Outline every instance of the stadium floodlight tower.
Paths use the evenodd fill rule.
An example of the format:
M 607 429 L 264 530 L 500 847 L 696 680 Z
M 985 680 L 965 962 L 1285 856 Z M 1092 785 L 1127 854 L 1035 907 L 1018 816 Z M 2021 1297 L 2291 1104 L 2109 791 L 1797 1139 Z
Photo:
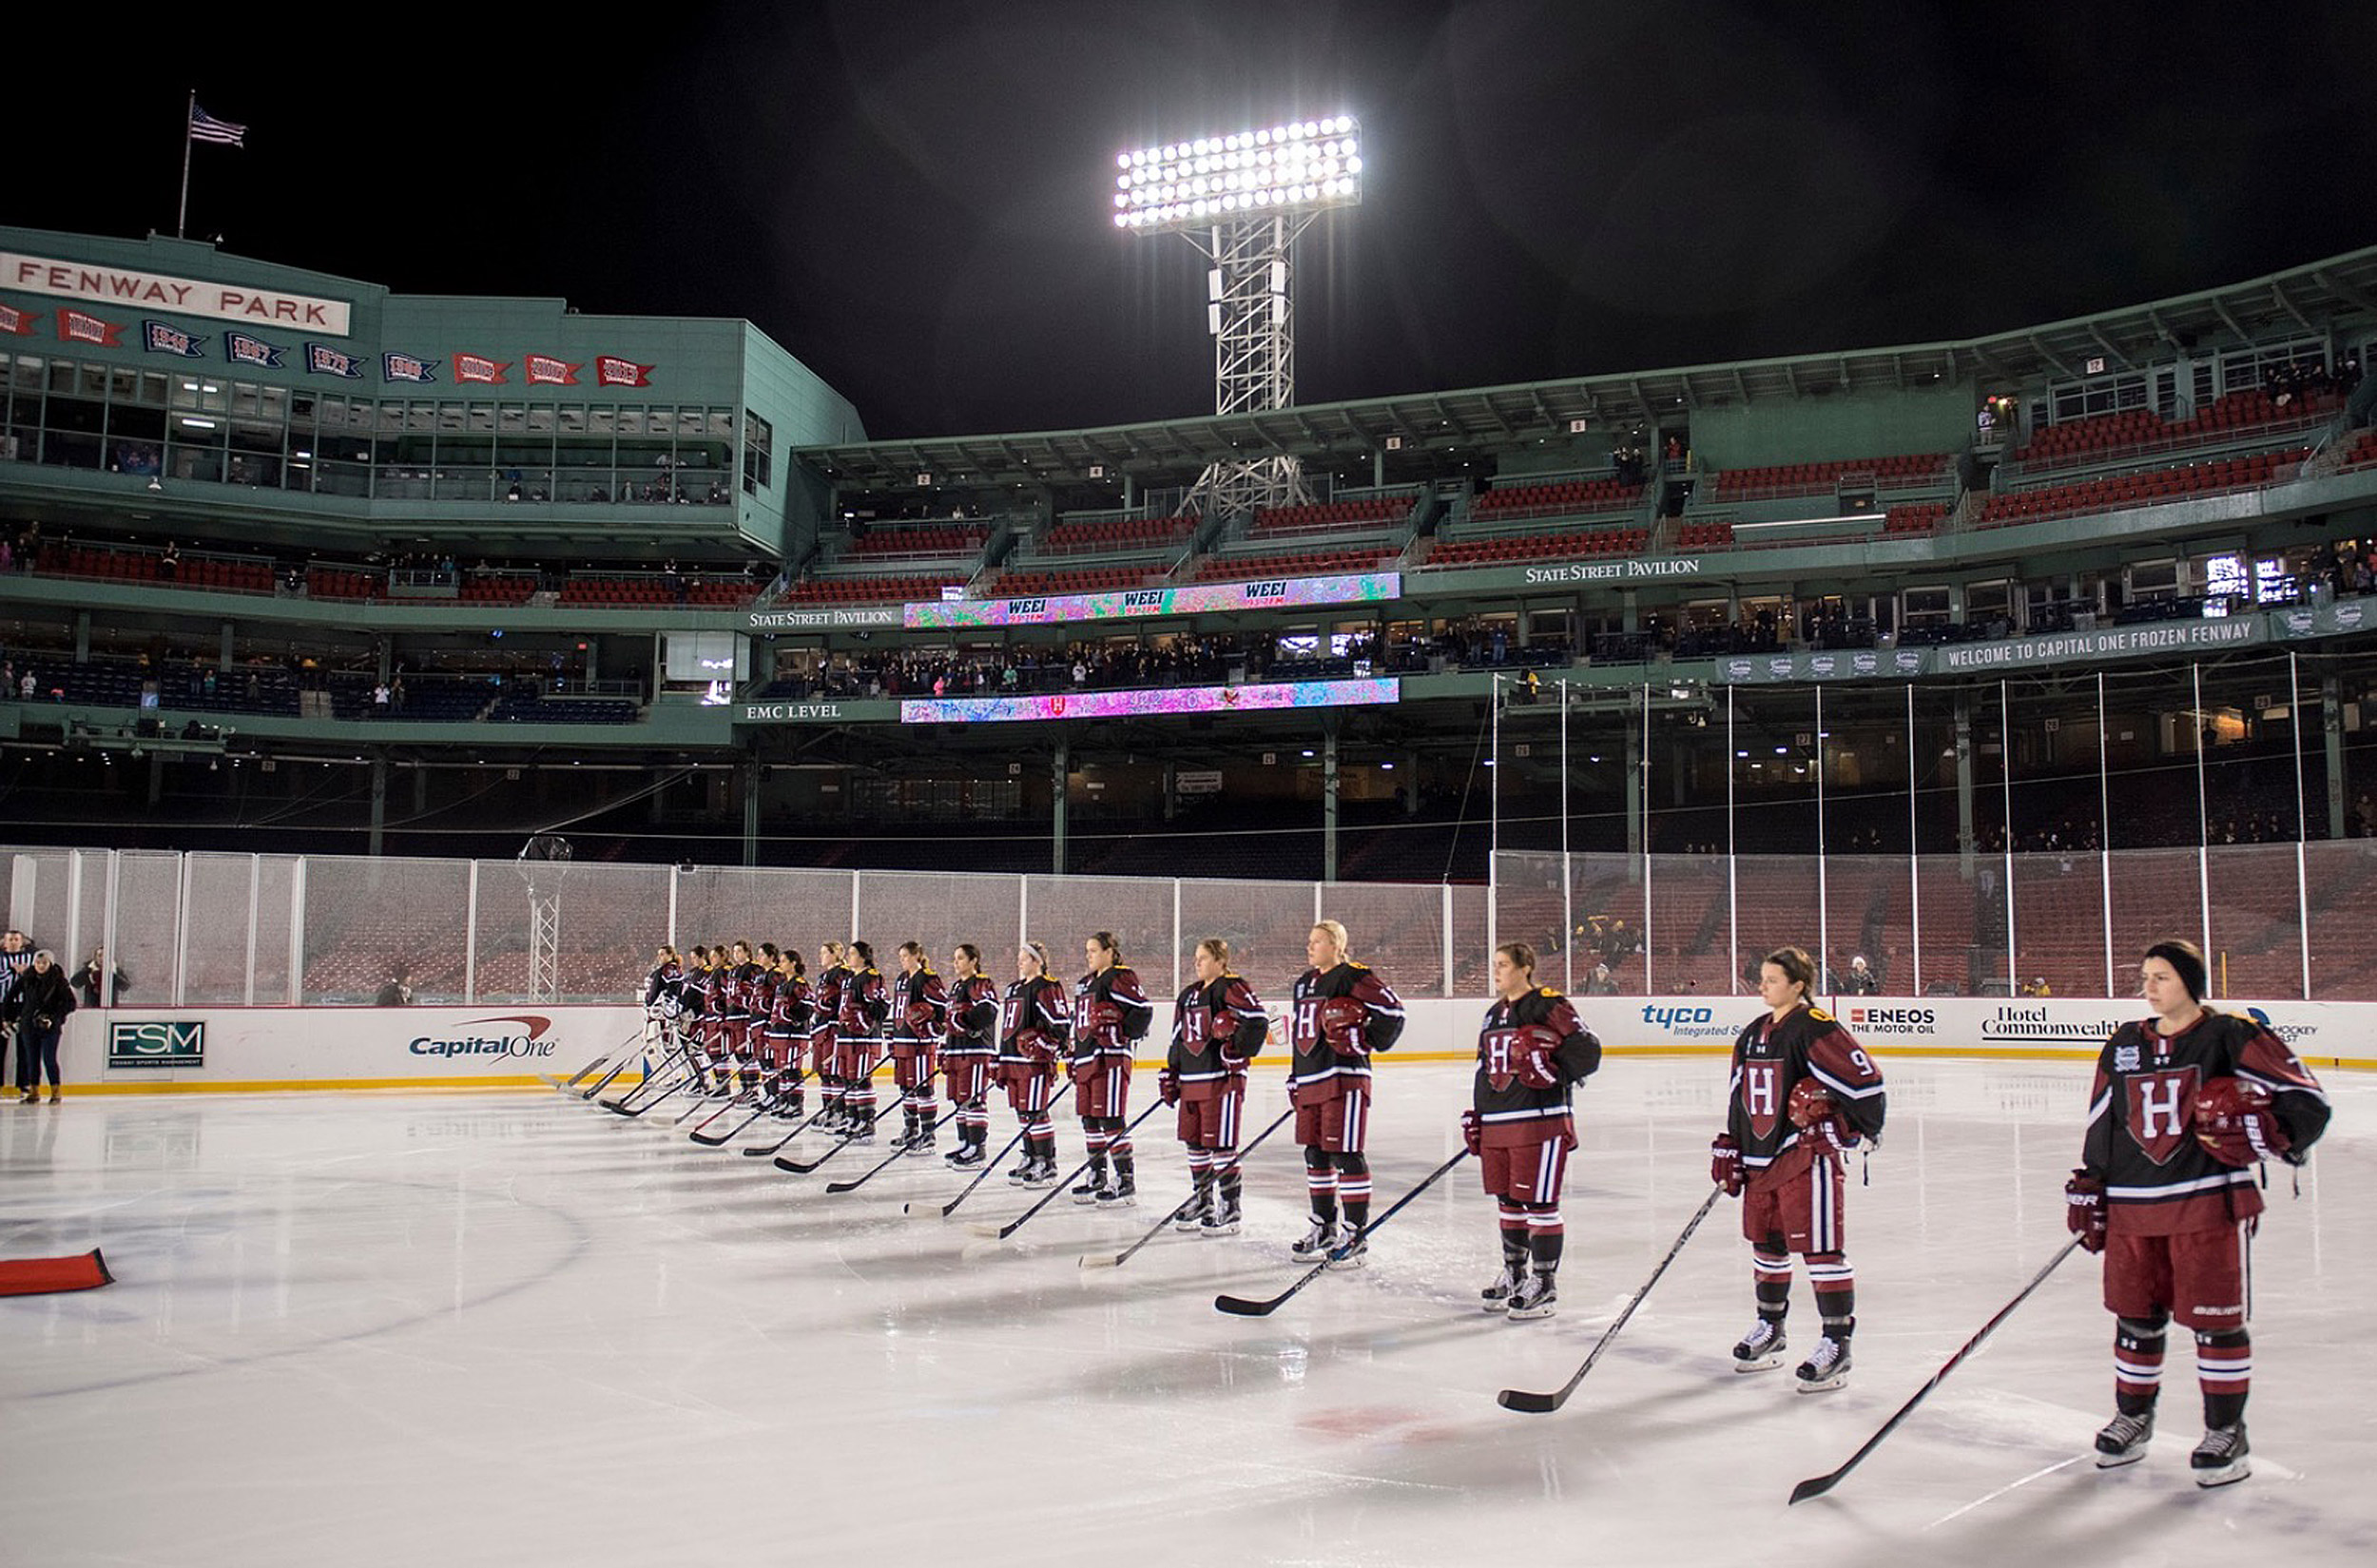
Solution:
M 1361 203 L 1362 164 L 1359 125 L 1350 115 L 1339 114 L 1118 153 L 1112 221 L 1119 230 L 1182 233 L 1208 261 L 1208 329 L 1214 340 L 1215 414 L 1223 416 L 1286 407 L 1295 399 L 1291 246 L 1307 226 L 1325 210 Z M 1188 506 L 1226 515 L 1309 500 L 1296 456 L 1285 455 L 1209 464 L 1190 492 Z

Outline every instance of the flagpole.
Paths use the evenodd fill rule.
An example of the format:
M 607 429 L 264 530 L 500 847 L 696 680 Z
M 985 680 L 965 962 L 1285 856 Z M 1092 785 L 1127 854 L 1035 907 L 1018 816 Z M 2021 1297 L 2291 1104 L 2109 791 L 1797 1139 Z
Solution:
M 189 93 L 184 123 L 184 162 L 177 223 L 177 239 L 186 239 L 186 219 L 187 196 L 191 165 L 192 126 L 196 110 L 194 87 Z

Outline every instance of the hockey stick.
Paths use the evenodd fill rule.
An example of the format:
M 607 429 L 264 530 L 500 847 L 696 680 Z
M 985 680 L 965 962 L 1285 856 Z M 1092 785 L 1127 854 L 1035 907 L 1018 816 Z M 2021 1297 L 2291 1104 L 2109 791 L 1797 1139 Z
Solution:
M 615 1055 L 646 1037 L 645 1030 L 639 1028 L 592 1060 L 587 1066 L 566 1078 L 556 1078 L 544 1074 L 538 1074 L 558 1092 L 569 1092 L 604 1067 Z
M 912 1201 L 902 1205 L 902 1214 L 911 1217 L 930 1217 L 946 1218 L 966 1199 L 1028 1135 L 1030 1128 L 1022 1127 L 996 1156 L 986 1158 L 983 1168 L 954 1199 L 944 1205 Z
M 1236 1316 L 1267 1316 L 1320 1276 L 1331 1264 L 1348 1255 L 1351 1249 L 1385 1223 L 1469 1154 L 1465 1147 L 1437 1168 L 1376 1219 L 1365 1224 L 1355 1235 L 1334 1247 L 1321 1263 L 1315 1265 L 1285 1290 L 1266 1300 L 1254 1300 L 1225 1294 L 1215 1297 L 1215 1309 Z
M 830 1195 L 849 1191 L 861 1186 L 875 1175 L 902 1158 L 911 1157 L 914 1152 L 906 1143 L 895 1140 L 895 1146 L 882 1161 L 855 1179 L 829 1183 L 824 1191 Z M 930 1132 L 938 1127 L 937 1117 L 930 1127 L 919 1126 L 918 1133 Z M 895 1107 L 905 1103 L 910 1096 L 904 1090 L 894 1103 Z M 894 1107 L 888 1107 L 875 1118 L 879 1121 Z
M 1506 1409 L 1527 1413 L 1548 1413 L 1561 1408 L 1694 1233 L 1725 1190 L 1713 1187 L 1661 1261 L 1610 1327 L 1606 1329 L 1576 1372 L 1557 1391 L 1547 1394 L 1506 1388 L 1498 1395 L 1498 1403 Z
M 765 1074 L 757 1069 L 757 1059 L 756 1055 L 748 1059 L 752 1064 L 753 1076 L 748 1084 L 737 1088 L 723 1104 L 715 1108 L 693 1128 L 695 1133 L 721 1115 L 741 1105 L 750 1102 L 763 1112 L 774 1097 L 765 1091 Z M 729 1056 L 733 1066 L 729 1082 L 740 1085 L 746 1057 Z M 689 1111 L 676 1118 L 680 1126 L 693 1113 Z
M 777 1168 L 794 1173 L 804 1174 L 814 1171 L 857 1139 L 854 1131 L 841 1132 L 829 1150 L 816 1160 L 803 1163 L 780 1155 L 772 1161 Z M 865 1130 L 870 1131 L 895 1109 L 906 1104 L 910 1097 L 908 1091 L 902 1088 L 890 1103 L 875 1113 L 866 1122 Z M 871 1078 L 874 1070 L 891 1058 L 887 1051 L 870 1069 L 866 1076 Z
M 683 1070 L 691 1070 L 691 1044 L 689 1038 L 680 1030 L 667 1030 L 665 1035 L 669 1043 L 663 1055 L 664 1066 L 674 1065 Z M 601 1078 L 580 1095 L 583 1100 L 592 1100 L 633 1061 L 648 1054 L 650 1043 L 647 1039 L 643 1053 L 631 1053 L 608 1071 Z M 655 1076 L 647 1074 L 636 1087 L 621 1096 L 622 1103 L 631 1100 L 652 1085 Z
M 976 1226 L 976 1233 L 1002 1241 L 1011 1236 L 1057 1196 L 1067 1190 L 1067 1186 L 1092 1168 L 1093 1158 L 1087 1158 L 1070 1173 L 1061 1179 L 1043 1196 L 1015 1219 L 1003 1226 L 992 1227 Z M 1126 1137 L 1164 1104 L 1159 1097 L 1126 1126 L 1123 1132 Z
M 1885 1423 L 1839 1467 L 1826 1475 L 1798 1482 L 1789 1497 L 1790 1504 L 1826 1494 L 1833 1488 L 1871 1452 L 1970 1354 L 2055 1271 L 2081 1242 L 2077 1235 L 2067 1242 L 2026 1286 L 1981 1327 Z
M 721 1147 L 742 1133 L 751 1123 L 771 1113 L 789 1092 L 799 1090 L 812 1075 L 804 1069 L 797 1069 L 793 1082 L 784 1089 L 766 1094 L 746 1117 L 724 1133 L 705 1135 L 698 1125 L 689 1134 L 691 1141 L 711 1148 Z
M 596 1102 L 604 1109 L 630 1118 L 641 1117 L 685 1089 L 700 1084 L 707 1085 L 707 1074 L 703 1064 L 694 1058 L 688 1046 L 679 1064 L 680 1077 L 657 1094 L 631 1108 L 629 1103 L 647 1089 L 652 1081 L 648 1078 L 616 1101 L 604 1100 Z
M 1192 1195 L 1131 1246 L 1118 1254 L 1085 1255 L 1078 1260 L 1081 1268 L 1119 1268 L 1181 1217 L 1199 1200 L 1200 1193 Z M 1293 1117 L 1295 1111 L 1292 1107 L 1245 1146 L 1231 1155 L 1233 1165 L 1241 1161 L 1270 1135 Z
M 804 1131 L 834 1109 L 837 1102 L 828 1097 L 826 1093 L 829 1088 L 821 1073 L 819 1076 L 821 1087 L 821 1107 L 773 1144 L 744 1149 L 741 1152 L 747 1157 L 772 1157 L 781 1153 Z M 868 1078 L 891 1057 L 888 1051 L 869 1067 L 863 1076 Z

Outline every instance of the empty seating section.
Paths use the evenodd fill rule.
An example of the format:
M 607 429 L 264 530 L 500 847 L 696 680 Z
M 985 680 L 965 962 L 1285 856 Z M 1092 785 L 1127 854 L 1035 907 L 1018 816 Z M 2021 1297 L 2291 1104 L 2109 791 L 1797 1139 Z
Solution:
M 2275 404 L 2267 392 L 2255 389 L 2224 397 L 2184 421 L 2166 421 L 2151 410 L 2139 409 L 2057 423 L 2036 432 L 2012 459 L 2026 470 L 2117 461 L 2123 456 L 2232 440 L 2264 427 L 2293 425 L 2315 421 L 2334 410 L 2334 397 L 2321 394 Z
M 1605 528 L 1555 533 L 1510 534 L 1437 541 L 1424 565 L 1430 568 L 1451 568 L 1521 561 L 1593 558 L 1639 554 L 1649 543 L 1649 531 L 1641 528 Z
M 1030 549 L 1031 554 L 1096 554 L 1143 552 L 1184 544 L 1199 524 L 1198 516 L 1190 514 L 1147 517 L 1105 516 L 1054 523 Z
M 1258 536 L 1382 526 L 1406 520 L 1415 504 L 1410 497 L 1381 496 L 1283 508 L 1264 508 L 1256 513 L 1251 532 Z
M 1688 522 L 1677 532 L 1676 550 L 1682 553 L 1700 553 L 1729 550 L 1734 547 L 1733 526 L 1729 522 L 1714 521 L 1710 522 Z
M 1936 532 L 1945 521 L 1951 509 L 1947 503 L 1916 503 L 1887 509 L 1883 532 L 1885 536 L 1914 536 Z
M 1724 470 L 1717 476 L 1713 499 L 1720 504 L 1769 498 L 1836 493 L 1845 483 L 1870 483 L 1879 490 L 1946 486 L 1952 479 L 1952 456 L 1946 453 L 1923 455 L 1839 459 L 1819 462 Z
M 938 600 L 944 586 L 963 586 L 964 577 L 957 572 L 920 575 L 819 577 L 794 584 L 779 601 L 787 606 L 900 603 Z
M 261 561 L 217 558 L 194 554 L 182 556 L 170 573 L 164 569 L 160 553 L 73 545 L 61 559 L 54 551 L 43 556 L 43 570 L 64 575 L 195 589 L 269 593 L 275 589 L 271 566 Z
M 1150 567 L 1126 565 L 1058 571 L 1011 571 L 1000 573 L 986 596 L 998 598 L 1120 591 L 1149 586 L 1152 575 Z
M 980 521 L 952 522 L 930 524 L 875 523 L 863 536 L 853 539 L 841 552 L 841 559 L 879 556 L 979 554 L 990 535 L 991 524 Z
M 2350 471 L 2377 464 L 2377 429 L 2368 429 L 2359 433 L 2348 449 L 2340 466 L 2340 471 Z
M 736 608 L 749 604 L 758 594 L 759 586 L 744 578 L 702 579 L 697 577 L 678 583 L 664 574 L 579 574 L 564 585 L 556 600 L 562 606 L 579 608 L 634 608 L 683 604 L 694 607 Z
M 2163 504 L 2193 496 L 2270 485 L 2291 477 L 2309 453 L 2305 448 L 2281 451 L 2022 491 L 1991 496 L 1976 526 L 1995 527 L 2057 517 Z
M 459 585 L 457 598 L 460 603 L 476 605 L 515 606 L 524 605 L 539 589 L 539 579 L 533 574 L 505 573 L 473 573 L 464 577 Z
M 1401 553 L 1397 549 L 1382 549 L 1285 554 L 1209 557 L 1200 562 L 1195 576 L 1195 581 L 1227 581 L 1267 577 L 1319 576 L 1377 571 Z
M 335 567 L 308 567 L 304 575 L 306 593 L 313 598 L 358 600 L 375 598 L 381 594 L 383 579 L 379 573 Z
M 1612 478 L 1517 485 L 1499 485 L 1474 497 L 1469 517 L 1478 522 L 1517 520 L 1535 517 L 1587 516 L 1633 512 L 1641 506 L 1644 487 Z
M 1686 521 L 1678 532 L 1674 548 L 1678 553 L 1705 553 L 1742 548 L 1779 548 L 1855 542 L 1879 537 L 1919 537 L 1936 532 L 1952 511 L 1946 502 L 1919 502 L 1891 507 L 1883 515 L 1883 527 L 1877 532 L 1858 519 L 1843 523 L 1835 530 L 1820 532 L 1777 531 L 1770 535 L 1737 535 L 1733 522 L 1723 520 Z

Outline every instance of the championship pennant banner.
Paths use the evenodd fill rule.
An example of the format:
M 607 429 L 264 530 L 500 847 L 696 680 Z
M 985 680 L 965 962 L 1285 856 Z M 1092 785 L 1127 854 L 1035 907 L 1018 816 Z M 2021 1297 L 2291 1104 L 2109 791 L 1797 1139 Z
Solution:
M 911 699 L 900 702 L 901 724 L 988 723 L 1266 711 L 1390 704 L 1400 701 L 1400 680 L 1390 677 L 1378 679 L 1250 684 L 1233 686 L 1122 691 L 1077 691 L 1034 696 Z
M 1081 594 L 972 601 L 913 603 L 905 607 L 902 622 L 907 629 L 964 629 L 1068 624 L 1081 621 L 1392 601 L 1401 595 L 1401 573 L 1388 572 L 1329 577 L 1208 584 Z

